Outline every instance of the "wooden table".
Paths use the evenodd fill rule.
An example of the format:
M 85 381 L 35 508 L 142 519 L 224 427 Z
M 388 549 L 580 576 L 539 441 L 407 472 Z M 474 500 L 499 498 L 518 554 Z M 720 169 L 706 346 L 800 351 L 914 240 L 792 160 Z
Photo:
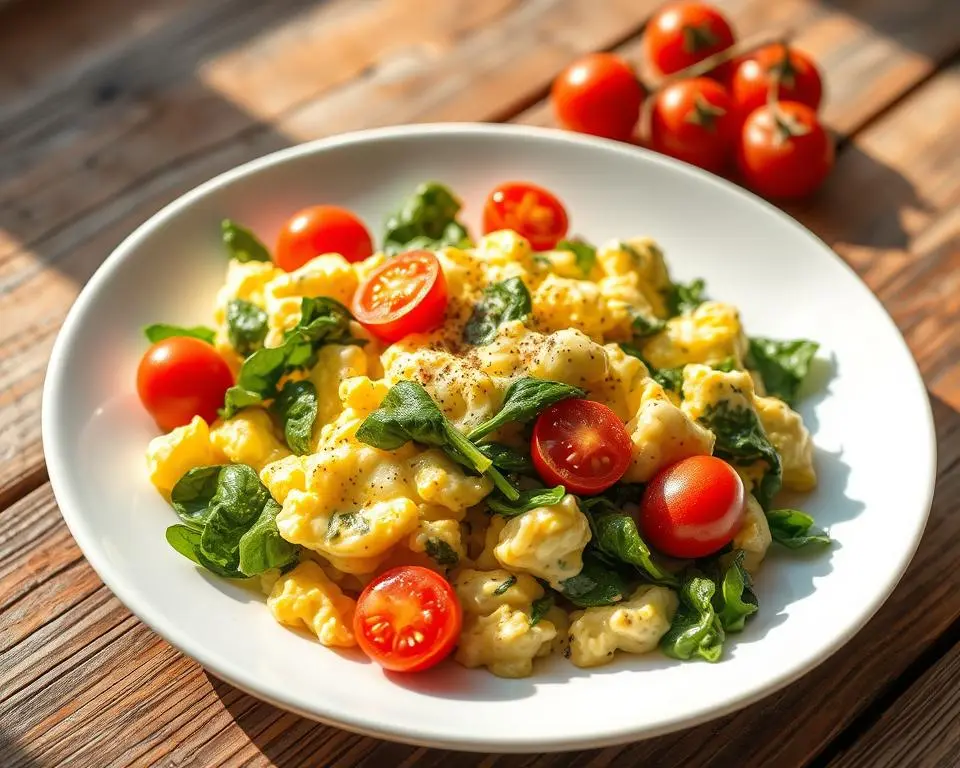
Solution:
M 636 59 L 643 24 L 659 0 L 36 0 L 0 2 L 0 546 L 0 765 L 138 765 L 591 766 L 795 766 L 956 765 L 960 757 L 960 287 L 960 1 L 946 0 L 728 0 L 723 3 L 742 35 L 790 27 L 827 72 L 826 118 L 838 138 L 838 166 L 820 195 L 788 211 L 825 239 L 876 291 L 906 336 L 930 388 L 939 439 L 939 480 L 930 523 L 913 564 L 887 605 L 848 646 L 790 687 L 736 714 L 687 731 L 621 748 L 546 756 L 467 755 L 390 744 L 325 727 L 259 702 L 204 672 L 141 624 L 117 601 L 89 568 L 61 520 L 46 477 L 40 441 L 40 392 L 48 353 L 65 312 L 94 269 L 128 232 L 177 195 L 237 163 L 301 141 L 357 128 L 406 122 L 481 120 L 551 123 L 546 97 L 551 79 L 577 53 L 612 48 Z M 894 402 L 888 421 L 878 419 L 876 436 L 898 451 Z

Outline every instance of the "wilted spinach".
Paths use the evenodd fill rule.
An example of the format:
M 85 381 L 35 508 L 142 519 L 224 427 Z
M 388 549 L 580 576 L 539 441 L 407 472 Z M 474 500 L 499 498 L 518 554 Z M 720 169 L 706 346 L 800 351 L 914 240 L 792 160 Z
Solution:
M 241 262 L 258 261 L 269 262 L 271 258 L 270 253 L 260 240 L 249 230 L 228 219 L 224 219 L 221 223 L 221 231 L 222 241 L 232 258 Z
M 426 554 L 432 558 L 439 565 L 449 567 L 456 566 L 459 561 L 459 556 L 450 544 L 439 538 L 428 538 L 424 545 Z
M 313 428 L 318 412 L 318 399 L 315 385 L 309 380 L 287 381 L 277 396 L 271 408 L 278 418 L 283 427 L 285 439 L 291 451 L 298 455 L 305 455 L 310 453 L 312 449 Z
M 813 517 L 801 511 L 792 509 L 767 510 L 766 515 L 773 540 L 782 545 L 792 549 L 799 549 L 810 545 L 819 546 L 828 546 L 831 542 L 830 537 L 823 531 L 815 526 Z
M 669 629 L 660 640 L 660 648 L 666 655 L 683 660 L 689 660 L 698 656 L 710 662 L 718 661 L 722 653 L 725 632 L 714 608 L 713 599 L 716 592 L 716 585 L 713 580 L 696 571 L 691 571 L 684 579 L 679 591 L 680 604 Z
M 537 488 L 520 491 L 517 500 L 510 500 L 493 495 L 487 497 L 486 502 L 490 512 L 506 517 L 514 517 L 537 508 L 559 504 L 566 494 L 564 487 L 560 485 L 553 488 Z
M 746 362 L 747 367 L 758 372 L 762 378 L 767 394 L 778 397 L 790 405 L 795 403 L 802 384 L 809 371 L 811 363 L 819 347 L 818 343 L 807 340 L 798 340 L 780 341 L 763 338 L 750 338 Z
M 694 309 L 706 300 L 705 291 L 705 280 L 698 278 L 688 284 L 678 283 L 672 283 L 665 293 L 666 308 L 669 316 L 674 317 Z
M 226 314 L 227 333 L 230 343 L 239 355 L 246 357 L 261 347 L 268 331 L 268 317 L 266 312 L 254 303 L 241 299 L 234 299 L 227 303 Z
M 554 597 L 552 593 L 548 592 L 541 598 L 534 600 L 532 604 L 530 616 L 530 626 L 536 626 L 554 605 Z
M 576 575 L 560 582 L 560 592 L 575 605 L 582 608 L 615 604 L 624 599 L 628 587 L 621 575 L 588 550 L 584 553 L 582 570 Z
M 470 440 L 478 440 L 508 423 L 516 422 L 525 423 L 531 421 L 549 406 L 566 399 L 586 395 L 583 390 L 564 383 L 528 377 L 515 381 L 506 392 L 500 409 L 496 415 L 471 430 L 468 435 Z
M 196 338 L 209 344 L 213 344 L 215 339 L 215 331 L 209 327 L 203 326 L 184 327 L 167 324 L 152 324 L 144 328 L 144 334 L 152 344 L 173 337 L 189 337 Z
M 484 345 L 494 340 L 501 325 L 511 321 L 527 321 L 532 311 L 532 300 L 529 292 L 522 280 L 517 276 L 485 287 L 482 298 L 476 306 L 464 329 L 464 337 L 467 342 L 474 345 Z
M 529 474 L 534 472 L 534 467 L 528 452 L 500 443 L 493 442 L 477 444 L 478 449 L 492 461 L 493 465 L 504 472 L 522 474 Z
M 471 243 L 467 230 L 456 218 L 462 204 L 447 187 L 434 181 L 420 185 L 412 196 L 406 199 L 398 210 L 387 219 L 383 250 L 390 255 L 416 249 L 435 249 L 446 246 L 468 247 Z
M 575 263 L 585 277 L 590 275 L 596 263 L 597 251 L 595 247 L 579 238 L 568 240 L 561 240 L 556 247 L 556 250 L 573 252 L 575 259 Z

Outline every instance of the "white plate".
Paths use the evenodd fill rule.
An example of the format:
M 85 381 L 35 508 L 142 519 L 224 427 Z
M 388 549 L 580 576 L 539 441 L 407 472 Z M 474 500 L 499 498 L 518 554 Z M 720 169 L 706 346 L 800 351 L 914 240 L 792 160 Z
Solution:
M 822 242 L 773 207 L 711 175 L 636 148 L 553 131 L 490 125 L 410 126 L 350 134 L 278 152 L 218 177 L 182 197 L 149 220 L 116 249 L 85 287 L 62 328 L 48 370 L 43 403 L 43 437 L 51 482 L 68 526 L 93 567 L 124 604 L 172 644 L 230 683 L 282 707 L 359 732 L 415 743 L 484 751 L 543 751 L 601 746 L 661 734 L 730 712 L 778 689 L 818 664 L 850 638 L 890 595 L 916 548 L 928 513 L 934 481 L 935 441 L 927 395 L 911 355 L 891 320 L 865 286 Z M 595 240 L 646 234 L 660 241 L 676 278 L 706 277 L 709 294 L 740 306 L 749 333 L 818 339 L 830 381 L 800 408 L 816 439 L 820 488 L 801 502 L 837 540 L 831 553 L 809 556 L 772 553 L 757 582 L 761 611 L 716 664 L 674 661 L 658 655 L 619 656 L 613 664 L 587 672 L 555 657 L 525 680 L 504 680 L 448 662 L 428 674 L 392 678 L 354 654 L 339 654 L 277 624 L 257 596 L 196 569 L 166 544 L 163 533 L 176 518 L 146 480 L 143 453 L 156 429 L 138 404 L 133 379 L 145 345 L 140 329 L 149 322 L 206 323 L 227 262 L 218 241 L 220 218 L 231 216 L 271 240 L 286 215 L 307 204 L 332 201 L 357 211 L 375 230 L 399 199 L 428 178 L 444 181 L 465 199 L 467 221 L 476 227 L 483 197 L 498 181 L 528 179 L 556 191 L 571 212 L 573 231 Z

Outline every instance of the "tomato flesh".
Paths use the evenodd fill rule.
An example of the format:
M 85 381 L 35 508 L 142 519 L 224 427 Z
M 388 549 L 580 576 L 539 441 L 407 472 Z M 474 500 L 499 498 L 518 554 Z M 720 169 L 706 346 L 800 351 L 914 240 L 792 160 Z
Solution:
M 197 414 L 210 424 L 217 418 L 217 411 L 223 404 L 226 390 L 234 383 L 233 375 L 227 363 L 210 344 L 192 337 L 172 337 L 156 343 L 149 348 L 140 361 L 137 373 L 137 388 L 141 402 L 162 430 L 167 431 L 189 423 Z
M 531 453 L 534 465 L 543 480 L 550 485 L 562 484 L 572 493 L 595 494 L 609 488 L 622 477 L 630 463 L 632 454 L 632 442 L 623 424 L 613 411 L 603 404 L 583 399 L 567 399 L 547 408 L 538 418 L 534 426 Z
M 731 541 L 742 525 L 744 510 L 744 490 L 742 481 L 733 468 L 718 458 L 711 456 L 693 456 L 660 471 L 647 486 L 641 502 L 639 521 L 641 532 L 648 543 L 665 554 L 679 558 L 698 558 L 713 554 Z
M 448 292 L 445 276 L 436 255 L 428 251 L 410 251 L 387 261 L 372 273 L 358 288 L 354 296 L 352 309 L 358 321 L 378 337 L 387 341 L 396 341 L 411 333 L 422 333 L 433 329 L 443 322 L 448 302 Z
M 546 189 L 530 183 L 520 182 L 510 182 L 501 185 L 491 192 L 486 201 L 483 214 L 483 230 L 485 234 L 504 229 L 513 230 L 527 239 L 534 250 L 541 251 L 553 249 L 567 232 L 569 222 L 566 211 L 559 199 Z
M 296 270 L 317 256 L 328 253 L 339 253 L 349 262 L 361 261 L 373 254 L 373 244 L 370 235 L 362 221 L 350 211 L 336 206 L 318 205 L 301 210 L 287 220 L 280 232 L 274 254 L 274 262 L 281 268 L 288 272 Z
M 452 586 L 438 573 L 420 566 L 402 566 L 384 573 L 369 583 L 358 598 L 354 622 L 354 631 L 361 650 L 386 669 L 399 672 L 413 672 L 425 670 L 443 660 L 452 650 L 458 641 L 462 624 L 462 610 Z

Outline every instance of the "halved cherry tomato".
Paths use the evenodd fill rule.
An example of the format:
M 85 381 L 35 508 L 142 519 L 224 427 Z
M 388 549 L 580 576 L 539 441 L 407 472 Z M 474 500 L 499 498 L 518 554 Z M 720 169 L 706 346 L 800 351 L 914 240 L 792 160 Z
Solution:
M 668 86 L 657 95 L 651 117 L 651 148 L 660 152 L 716 173 L 722 172 L 730 160 L 735 142 L 738 124 L 729 94 L 722 85 L 708 78 L 684 79 Z
M 371 273 L 354 294 L 352 310 L 358 321 L 378 337 L 388 341 L 396 341 L 409 334 L 432 330 L 443 321 L 448 301 L 448 294 L 445 276 L 436 255 L 430 251 L 418 250 L 404 253 L 386 262 Z
M 815 110 L 819 107 L 822 96 L 822 81 L 818 69 L 810 57 L 798 50 L 783 44 L 772 44 L 761 48 L 738 61 L 729 83 L 729 91 L 742 120 L 756 109 L 766 104 L 771 90 L 775 88 L 773 98 L 780 101 L 792 101 L 805 104 Z
M 727 49 L 734 43 L 734 34 L 728 21 L 720 11 L 708 4 L 696 2 L 678 2 L 667 5 L 656 14 L 647 25 L 643 39 L 645 55 L 653 67 L 662 75 L 668 75 L 684 69 L 714 54 Z M 729 74 L 728 62 L 713 70 L 710 75 L 723 79 Z
M 554 80 L 551 94 L 554 110 L 561 125 L 570 130 L 623 141 L 631 138 L 638 119 L 644 92 L 630 64 L 617 55 L 609 53 L 591 53 L 575 61 Z
M 741 479 L 730 465 L 713 456 L 693 456 L 660 471 L 647 486 L 642 499 L 639 514 L 639 523 L 642 534 L 648 543 L 665 554 L 679 558 L 698 558 L 712 554 L 731 541 L 742 524 L 744 504 L 744 489 Z
M 450 583 L 435 571 L 419 566 L 400 566 L 381 575 L 368 584 L 358 598 L 354 621 L 354 632 L 361 650 L 386 669 L 399 672 L 417 672 L 433 666 L 449 655 L 458 640 L 462 624 L 462 608 Z
M 137 388 L 141 402 L 162 430 L 167 431 L 189 423 L 197 414 L 211 424 L 217 417 L 217 411 L 223 404 L 226 390 L 234 383 L 233 375 L 226 362 L 209 343 L 191 337 L 171 337 L 153 344 L 144 355 L 139 364 L 137 374 Z
M 511 229 L 526 238 L 534 250 L 543 251 L 553 249 L 566 234 L 568 227 L 568 217 L 563 205 L 551 192 L 534 184 L 522 182 L 510 182 L 499 185 L 488 197 L 483 211 L 483 230 L 485 234 L 502 229 Z
M 569 492 L 587 494 L 598 493 L 610 487 L 622 477 L 630 463 L 632 454 L 632 442 L 622 422 L 610 408 L 600 403 L 583 399 L 568 399 L 551 406 L 541 413 L 534 426 L 531 453 L 534 466 L 543 480 L 550 485 L 563 484 Z
M 274 254 L 274 261 L 282 270 L 292 272 L 320 254 L 339 253 L 348 261 L 353 262 L 364 260 L 374 252 L 370 235 L 362 221 L 350 211 L 336 206 L 319 205 L 301 210 L 287 220 L 280 232 Z
M 746 185 L 763 196 L 774 199 L 798 198 L 812 193 L 823 181 L 833 166 L 835 158 L 833 143 L 814 112 L 809 106 L 795 102 L 778 102 L 756 109 L 747 119 L 742 128 L 737 155 L 738 166 Z

